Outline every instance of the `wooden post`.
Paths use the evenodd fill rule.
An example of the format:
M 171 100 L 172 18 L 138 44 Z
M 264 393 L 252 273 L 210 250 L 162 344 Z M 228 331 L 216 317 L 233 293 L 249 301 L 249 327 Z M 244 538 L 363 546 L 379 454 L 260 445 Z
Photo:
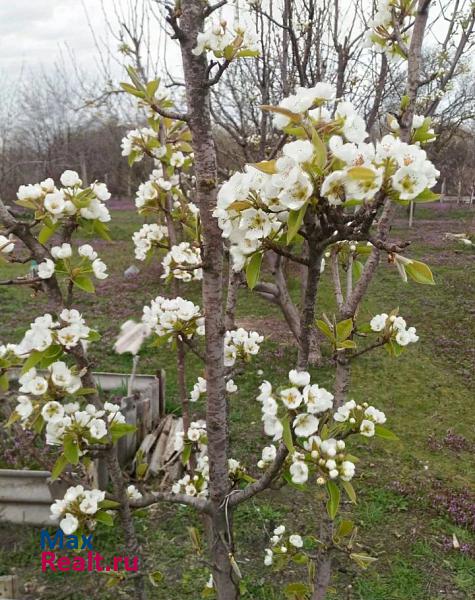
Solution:
M 0 576 L 0 599 L 10 600 L 14 600 L 20 598 L 18 586 L 18 577 L 15 575 Z
M 444 198 L 445 200 L 446 188 L 446 179 L 444 178 L 442 183 L 441 190 L 440 199 L 440 203 L 443 203 Z

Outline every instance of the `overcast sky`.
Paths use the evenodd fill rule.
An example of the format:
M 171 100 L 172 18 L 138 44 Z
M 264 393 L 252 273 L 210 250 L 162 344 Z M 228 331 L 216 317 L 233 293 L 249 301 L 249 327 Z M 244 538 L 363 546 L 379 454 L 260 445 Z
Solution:
M 0 70 L 12 77 L 23 67 L 37 68 L 42 65 L 48 69 L 60 57 L 61 48 L 65 53 L 65 43 L 74 53 L 82 66 L 92 66 L 97 54 L 89 27 L 84 6 L 87 10 L 99 39 L 107 39 L 107 32 L 99 0 L 0 0 Z M 112 0 L 105 0 L 105 7 L 112 7 Z

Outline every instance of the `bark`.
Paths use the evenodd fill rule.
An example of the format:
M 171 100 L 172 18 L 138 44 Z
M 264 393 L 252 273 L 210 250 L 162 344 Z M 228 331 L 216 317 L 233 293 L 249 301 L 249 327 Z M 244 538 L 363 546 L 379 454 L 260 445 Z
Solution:
M 315 339 L 315 329 L 314 325 L 315 317 L 315 306 L 320 276 L 320 272 L 322 255 L 322 251 L 316 248 L 310 239 L 308 254 L 309 262 L 307 276 L 305 295 L 300 318 L 300 343 L 297 362 L 297 368 L 301 370 L 307 369 L 311 358 L 311 351 L 316 349 L 314 345 L 312 349 L 312 338 Z
M 183 341 L 178 336 L 177 341 L 177 360 L 178 382 L 178 389 L 179 397 L 182 408 L 183 424 L 183 428 L 186 433 L 190 425 L 190 414 L 189 401 L 186 387 L 185 356 L 185 350 Z
M 225 329 L 229 331 L 236 328 L 235 320 L 236 306 L 237 308 L 238 292 L 241 281 L 241 274 L 233 271 L 231 265 L 229 265 L 228 272 L 228 282 L 225 313 Z
M 229 556 L 233 550 L 232 536 L 226 520 L 226 496 L 230 492 L 227 466 L 228 444 L 227 409 L 225 391 L 223 297 L 223 247 L 221 235 L 217 222 L 211 215 L 216 203 L 217 177 L 216 152 L 213 139 L 210 111 L 210 97 L 207 73 L 207 61 L 204 55 L 196 56 L 192 53 L 199 32 L 204 30 L 204 3 L 199 0 L 190 0 L 182 4 L 178 34 L 180 42 L 183 65 L 187 103 L 187 121 L 192 134 L 192 144 L 195 156 L 196 200 L 199 207 L 202 226 L 203 291 L 202 296 L 206 330 L 205 343 L 207 395 L 207 410 L 206 414 L 210 476 L 210 492 L 211 514 L 209 521 L 209 535 L 213 574 L 218 600 L 233 600 L 239 597 L 238 589 L 233 580 L 232 568 Z
M 142 551 L 136 533 L 129 501 L 126 490 L 126 486 L 123 478 L 117 455 L 117 446 L 113 446 L 107 451 L 106 460 L 109 474 L 111 479 L 114 496 L 120 504 L 118 512 L 124 536 L 125 548 L 129 557 L 138 557 L 139 569 L 143 573 L 145 565 L 144 566 Z M 145 578 L 142 574 L 134 578 L 135 600 L 146 600 L 147 596 L 145 588 Z

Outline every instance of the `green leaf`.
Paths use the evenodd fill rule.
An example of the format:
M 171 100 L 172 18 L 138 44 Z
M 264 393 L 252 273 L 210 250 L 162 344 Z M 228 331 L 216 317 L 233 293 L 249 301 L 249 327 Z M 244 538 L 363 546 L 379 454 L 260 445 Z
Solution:
M 323 334 L 333 342 L 335 341 L 335 337 L 332 330 L 326 322 L 322 320 L 316 320 L 316 326 L 321 330 Z
M 130 94 L 142 99 L 145 98 L 145 93 L 142 91 L 138 90 L 133 86 L 127 83 L 121 81 L 120 85 L 124 91 L 125 91 Z
M 369 334 L 374 333 L 369 323 L 364 323 L 362 324 L 357 326 L 357 332 L 360 333 Z
M 9 380 L 8 373 L 5 371 L 4 373 L 0 374 L 0 390 L 4 391 L 4 392 L 8 390 L 9 388 Z
M 74 393 L 75 396 L 83 396 L 95 394 L 98 391 L 94 388 L 81 388 L 75 392 Z
M 240 211 L 244 210 L 248 208 L 252 207 L 252 203 L 249 201 L 245 201 L 247 200 L 241 201 L 237 200 L 232 203 L 228 208 L 233 210 Z
M 268 161 L 262 161 L 258 163 L 250 163 L 250 165 L 258 170 L 267 174 L 272 174 L 270 175 L 277 173 L 276 166 L 276 160 L 272 160 Z
M 312 143 L 315 149 L 314 163 L 321 172 L 324 168 L 327 161 L 327 148 L 325 144 L 320 137 L 315 129 L 313 129 L 312 134 Z
M 188 443 L 184 445 L 184 446 L 182 454 L 182 463 L 185 467 L 187 465 L 190 459 L 192 450 L 192 445 Z
M 119 507 L 120 503 L 116 501 L 107 499 L 103 499 L 99 504 L 100 509 L 114 509 Z
M 307 555 L 306 555 L 302 553 L 298 553 L 292 557 L 293 562 L 294 562 L 297 564 L 307 564 L 309 559 L 308 559 Z
M 399 440 L 398 436 L 395 434 L 390 430 L 376 423 L 375 428 L 375 436 L 388 440 L 395 441 Z
M 95 289 L 94 285 L 90 277 L 86 275 L 77 275 L 73 280 L 74 285 L 86 292 L 90 293 L 94 293 Z
M 146 86 L 146 93 L 147 97 L 153 100 L 154 97 L 157 90 L 159 86 L 159 80 L 157 79 L 158 80 L 153 80 L 149 82 Z
M 297 582 L 291 583 L 286 585 L 284 589 L 284 594 L 288 600 L 306 600 L 310 591 L 309 586 L 304 583 Z
M 291 429 L 290 424 L 289 416 L 285 415 L 281 420 L 283 427 L 283 440 L 286 447 L 290 454 L 293 454 L 295 451 Z
M 430 269 L 426 264 L 419 261 L 411 260 L 411 262 L 405 264 L 405 270 L 409 277 L 418 283 L 428 285 L 435 285 L 433 275 Z
M 263 257 L 263 252 L 253 254 L 246 268 L 246 278 L 249 289 L 253 290 L 259 278 L 262 261 Z
M 62 453 L 58 458 L 55 463 L 52 470 L 51 477 L 52 480 L 56 480 L 61 474 L 69 463 L 69 462 L 65 455 Z
M 430 189 L 427 188 L 421 192 L 418 196 L 413 199 L 413 202 L 421 203 L 426 202 L 432 202 L 436 200 L 440 199 L 440 194 L 435 193 L 430 190 Z
M 32 429 L 38 434 L 40 434 L 44 428 L 45 422 L 41 414 L 41 413 L 37 415 L 32 424 Z
M 336 326 L 336 336 L 338 341 L 343 341 L 347 339 L 351 334 L 353 330 L 353 321 L 351 318 L 340 322 Z
M 28 371 L 37 365 L 42 359 L 44 355 L 44 351 L 33 351 L 25 362 L 22 368 L 22 374 L 26 373 Z
M 301 120 L 300 114 L 294 113 L 287 109 L 277 106 L 266 105 L 262 105 L 259 107 L 263 110 L 271 112 L 280 114 L 286 116 L 291 121 L 298 124 Z
M 352 272 L 355 279 L 356 280 L 357 280 L 361 277 L 363 269 L 363 264 L 361 261 L 355 260 L 353 263 L 352 268 Z
M 76 438 L 71 435 L 65 435 L 63 443 L 64 450 L 64 454 L 69 463 L 73 465 L 77 465 L 79 461 L 79 449 Z
M 59 225 L 57 224 L 51 227 L 45 224 L 41 229 L 38 235 L 38 241 L 42 244 L 46 244 L 47 240 L 48 241 L 58 228 Z
M 94 518 L 98 522 L 110 527 L 114 525 L 114 520 L 112 516 L 107 512 L 103 511 L 99 511 L 95 513 Z
M 164 579 L 164 575 L 159 571 L 157 570 L 153 572 L 148 574 L 148 577 L 153 587 L 158 587 L 160 582 L 161 583 Z
M 101 340 L 102 336 L 101 335 L 98 331 L 91 329 L 87 338 L 88 342 L 95 342 Z
M 352 484 L 349 482 L 341 480 L 341 484 L 347 495 L 353 504 L 356 504 L 357 502 L 356 494 Z
M 350 558 L 356 562 L 361 568 L 366 569 L 369 565 L 378 560 L 378 559 L 364 554 L 351 553 Z
M 342 538 L 350 535 L 352 532 L 354 528 L 354 524 L 352 521 L 348 520 L 343 520 L 339 522 L 339 523 L 335 533 L 335 538 Z
M 338 342 L 337 345 L 338 349 L 355 349 L 357 346 L 356 342 L 348 339 L 341 342 Z
M 112 438 L 113 443 L 124 436 L 128 434 L 136 431 L 136 426 L 131 424 L 123 423 L 113 423 L 110 427 L 110 431 Z
M 237 57 L 238 58 L 244 58 L 257 57 L 261 54 L 259 50 L 252 50 L 248 49 L 246 50 L 242 50 L 238 52 Z
M 19 412 L 18 414 L 16 411 L 17 410 L 13 410 L 10 415 L 7 422 L 5 423 L 4 427 L 6 428 L 10 427 L 13 423 L 17 422 L 20 418 Z
M 326 485 L 327 490 L 329 498 L 327 505 L 327 512 L 331 520 L 335 518 L 338 512 L 340 501 L 340 491 L 337 485 L 331 480 L 329 480 Z
M 287 225 L 287 244 L 289 244 L 293 239 L 298 232 L 302 223 L 308 206 L 308 202 L 305 202 L 302 207 L 298 210 L 291 210 L 289 213 Z
M 94 231 L 98 236 L 107 241 L 111 241 L 111 238 L 109 234 L 109 229 L 107 225 L 98 220 L 94 220 L 93 225 L 93 229 Z

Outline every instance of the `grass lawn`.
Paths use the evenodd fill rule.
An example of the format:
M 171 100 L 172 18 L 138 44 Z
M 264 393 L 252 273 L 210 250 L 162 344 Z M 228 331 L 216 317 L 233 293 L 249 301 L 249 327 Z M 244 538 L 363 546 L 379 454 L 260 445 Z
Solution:
M 351 391 L 357 401 L 369 401 L 386 412 L 389 427 L 400 436 L 399 442 L 353 442 L 353 450 L 362 458 L 354 481 L 359 503 L 342 509 L 358 523 L 360 544 L 379 561 L 363 572 L 345 560 L 339 561 L 328 599 L 379 600 L 460 600 L 475 597 L 475 494 L 474 455 L 475 271 L 475 255 L 442 238 L 445 232 L 462 232 L 474 227 L 475 210 L 437 205 L 417 209 L 415 227 L 408 232 L 403 211 L 393 229 L 393 237 L 413 240 L 407 255 L 430 263 L 437 283 L 434 287 L 403 283 L 392 266 L 382 265 L 361 311 L 362 318 L 400 306 L 403 317 L 416 328 L 421 340 L 396 359 L 389 358 L 383 350 L 363 355 L 353 368 Z M 114 242 L 96 244 L 100 255 L 109 266 L 110 278 L 99 283 L 97 296 L 80 293 L 76 302 L 89 322 L 103 334 L 103 344 L 90 347 L 96 370 L 128 371 L 131 358 L 115 355 L 111 348 L 123 320 L 140 317 L 142 306 L 157 295 L 170 293 L 162 281 L 156 261 L 140 266 L 142 273 L 137 279 L 124 279 L 123 272 L 134 260 L 130 235 L 141 223 L 132 211 L 114 211 L 112 225 Z M 238 509 L 235 517 L 237 557 L 243 576 L 244 599 L 283 600 L 282 585 L 305 577 L 298 566 L 277 574 L 262 565 L 270 530 L 282 522 L 295 533 L 318 534 L 319 506 L 315 490 L 304 492 L 286 488 L 267 492 Z M 232 454 L 252 469 L 266 440 L 260 428 L 260 406 L 255 400 L 257 387 L 263 378 L 280 385 L 295 362 L 296 348 L 277 309 L 247 290 L 240 290 L 237 320 L 267 335 L 261 351 L 244 375 L 235 379 L 240 391 L 232 397 Z M 139 531 L 150 558 L 152 570 L 159 569 L 165 576 L 150 596 L 158 600 L 198 600 L 210 570 L 193 550 L 186 526 L 203 527 L 195 514 L 185 507 L 157 506 L 136 519 Z M 131 597 L 126 590 L 106 587 L 107 576 L 99 574 L 42 575 L 39 566 L 39 532 L 33 528 L 0 524 L 0 575 L 16 572 L 26 586 L 26 598 L 73 600 L 87 598 L 102 600 Z M 48 311 L 45 299 L 39 296 L 33 303 L 26 288 L 1 287 L 0 292 L 0 341 L 18 341 L 32 316 Z M 163 367 L 167 372 L 167 401 L 170 409 L 176 409 L 176 383 L 173 354 L 165 348 L 144 351 L 139 371 L 147 373 Z M 95 536 L 95 548 L 103 554 L 120 554 L 121 540 L 114 532 L 100 528 Z M 318 300 L 318 313 L 335 311 L 326 271 Z M 312 368 L 312 380 L 331 389 L 333 376 L 331 366 Z M 191 357 L 186 377 L 190 389 L 201 370 L 201 365 Z M 186 287 L 182 294 L 199 303 L 198 287 Z M 0 265 L 0 279 L 12 277 L 12 268 Z M 296 300 L 299 295 L 298 280 L 293 280 L 291 290 Z M 203 415 L 204 405 L 195 405 L 197 417 Z M 454 534 L 462 548 L 452 548 Z

